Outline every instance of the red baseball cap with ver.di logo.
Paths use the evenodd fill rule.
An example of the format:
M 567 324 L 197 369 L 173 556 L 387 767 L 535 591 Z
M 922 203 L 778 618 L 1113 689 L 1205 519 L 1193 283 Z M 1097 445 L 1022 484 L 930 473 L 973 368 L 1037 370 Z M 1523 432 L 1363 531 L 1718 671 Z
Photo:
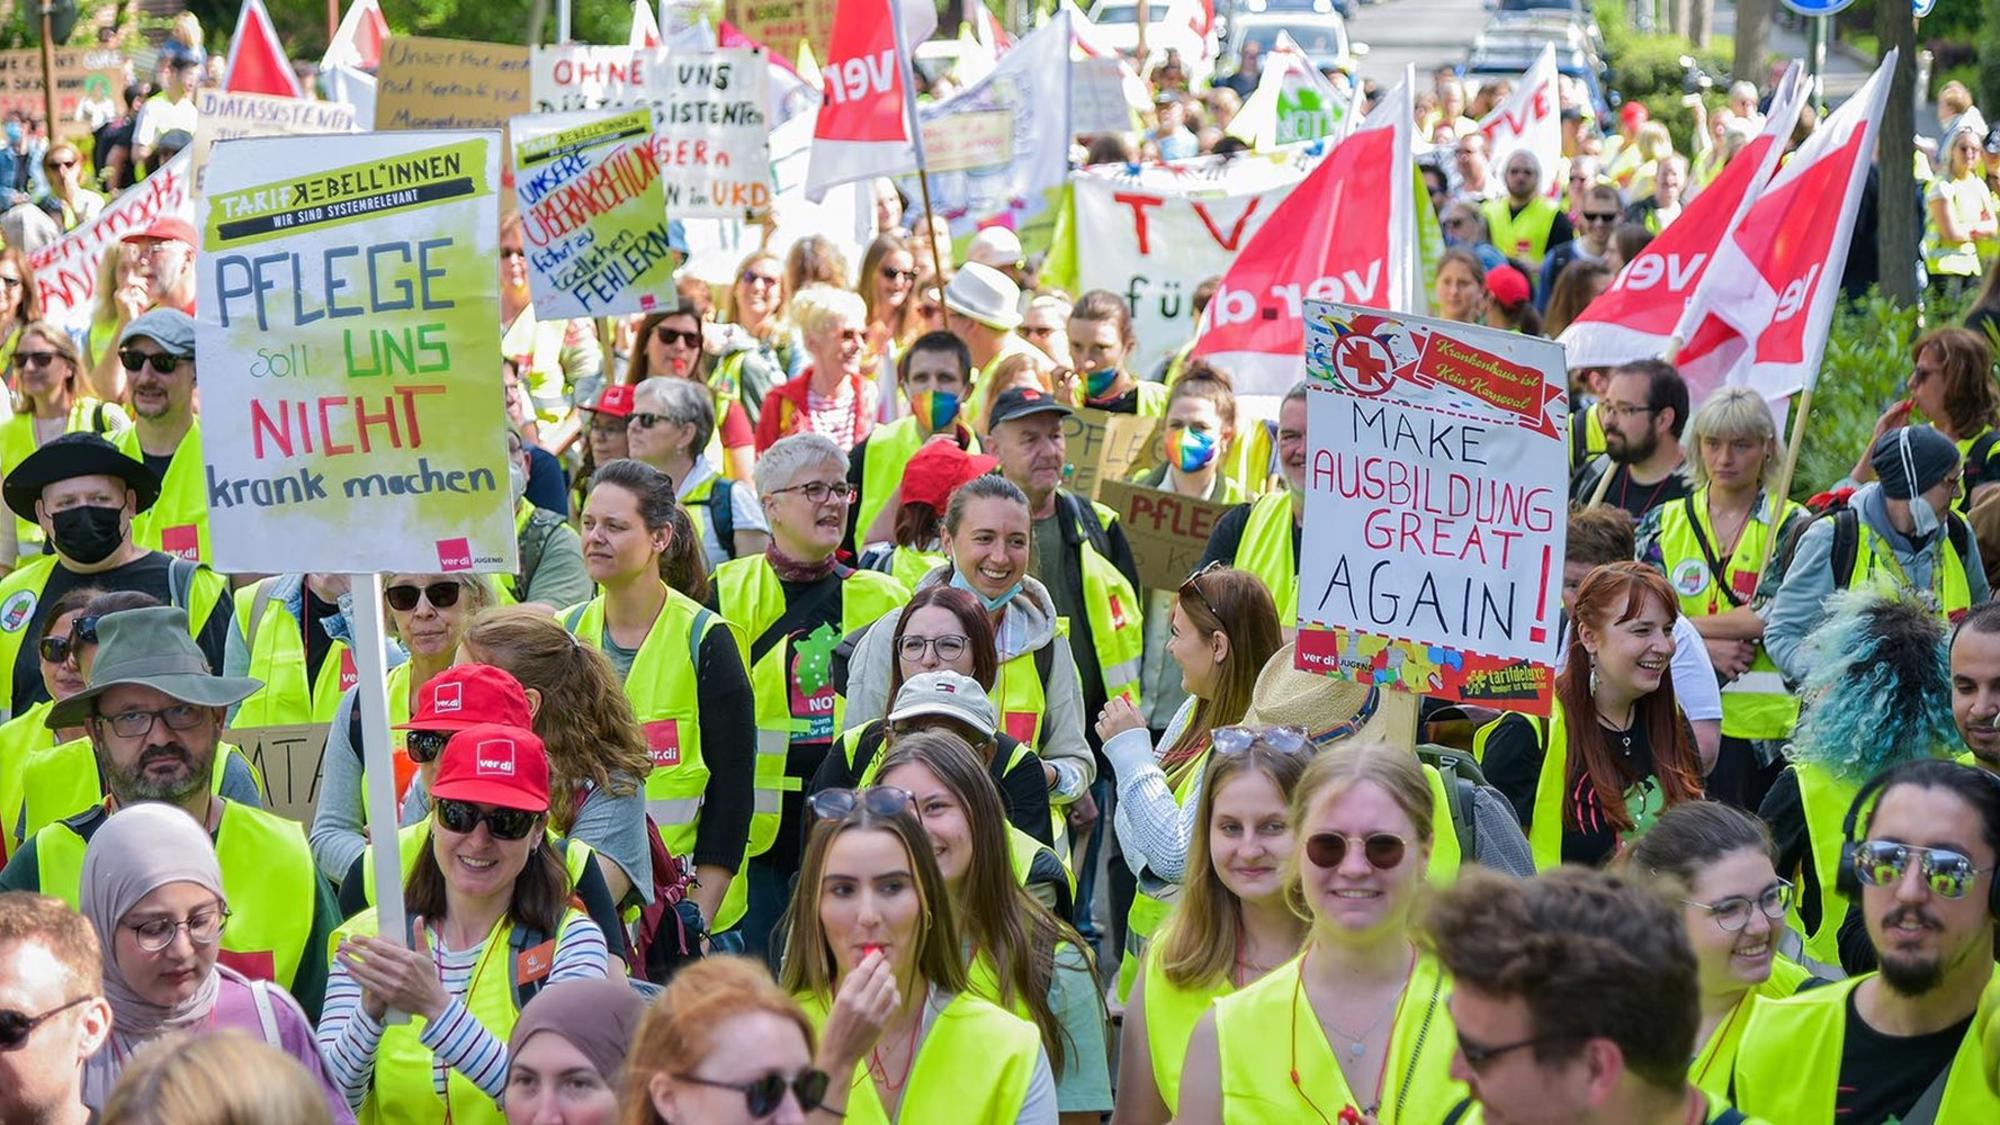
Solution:
M 448 668 L 420 686 L 416 708 L 408 721 L 394 725 L 392 729 L 457 731 L 484 724 L 497 724 L 531 730 L 532 718 L 526 692 L 512 674 L 495 666 L 480 664 L 462 664 Z
M 441 755 L 434 783 L 429 787 L 432 797 L 534 812 L 546 812 L 549 807 L 549 765 L 543 741 L 526 728 L 490 723 L 468 727 L 453 735 Z

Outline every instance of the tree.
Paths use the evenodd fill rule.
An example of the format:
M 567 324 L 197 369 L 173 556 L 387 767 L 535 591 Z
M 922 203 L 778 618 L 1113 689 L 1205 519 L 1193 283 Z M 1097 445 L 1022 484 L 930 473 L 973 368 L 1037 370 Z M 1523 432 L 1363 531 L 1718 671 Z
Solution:
M 1883 56 L 1893 47 L 1901 52 L 1893 73 L 1881 124 L 1878 162 L 1881 188 L 1878 212 L 1878 237 L 1881 294 L 1889 300 L 1908 305 L 1917 302 L 1915 271 L 1919 241 L 1917 195 L 1913 164 L 1915 113 L 1915 24 L 1909 11 L 1896 2 L 1877 5 L 1875 26 Z
M 1769 78 L 1764 69 L 1764 60 L 1770 51 L 1770 26 L 1773 14 L 1773 0 L 1737 0 L 1732 79 L 1761 85 Z
M 1982 0 L 1980 28 L 1976 39 L 1978 43 L 1978 103 L 1983 106 L 2000 106 L 2000 0 Z

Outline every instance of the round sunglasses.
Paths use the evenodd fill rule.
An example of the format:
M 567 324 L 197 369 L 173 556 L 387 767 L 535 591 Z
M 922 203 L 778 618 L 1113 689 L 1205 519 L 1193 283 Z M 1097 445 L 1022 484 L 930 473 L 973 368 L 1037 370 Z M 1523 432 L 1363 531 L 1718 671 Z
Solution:
M 1407 843 L 1402 837 L 1389 833 L 1372 833 L 1364 837 L 1351 837 L 1344 834 L 1328 832 L 1311 835 L 1305 842 L 1307 856 L 1314 865 L 1328 869 L 1338 868 L 1344 861 L 1352 844 L 1359 844 L 1364 857 L 1373 869 L 1386 871 L 1399 866 L 1406 855 Z
M 782 1104 L 785 1093 L 788 1089 L 794 1094 L 801 1110 L 810 1113 L 821 1107 L 830 1083 L 830 1077 L 822 1071 L 808 1067 L 789 1079 L 774 1071 L 747 1082 L 730 1082 L 706 1078 L 692 1074 L 677 1074 L 679 1080 L 713 1088 L 736 1090 L 745 1095 L 746 1107 L 751 1117 L 760 1119 L 775 1113 Z
M 415 609 L 420 599 L 427 600 L 434 609 L 449 609 L 458 602 L 463 588 L 462 584 L 452 579 L 420 586 L 412 584 L 399 584 L 388 587 L 385 591 L 385 597 L 391 608 L 399 612 L 409 612 Z

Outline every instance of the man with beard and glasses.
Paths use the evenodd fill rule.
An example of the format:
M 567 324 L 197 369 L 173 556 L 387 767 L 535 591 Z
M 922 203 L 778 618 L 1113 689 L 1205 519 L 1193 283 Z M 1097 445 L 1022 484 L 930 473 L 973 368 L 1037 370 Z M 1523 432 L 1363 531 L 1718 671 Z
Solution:
M 134 540 L 134 525 L 159 497 L 159 479 L 144 463 L 124 455 L 96 433 L 80 432 L 57 437 L 13 467 L 0 487 L 0 497 L 17 516 L 38 521 L 53 553 L 27 561 L 0 581 L 0 698 L 0 708 L 11 716 L 49 697 L 30 638 L 41 636 L 52 605 L 72 588 L 87 585 L 106 592 L 136 590 L 182 609 L 211 667 L 222 667 L 229 626 L 226 580 L 191 561 L 139 546 Z
M 126 456 L 143 462 L 160 480 L 159 498 L 151 510 L 134 522 L 133 540 L 140 546 L 199 563 L 210 562 L 209 517 L 201 432 L 195 409 L 195 320 L 177 309 L 162 308 L 140 315 L 120 333 L 116 357 L 126 376 L 135 425 L 114 436 L 114 445 Z
M 80 726 L 87 730 L 108 795 L 100 805 L 40 829 L 0 872 L 0 890 L 31 890 L 61 898 L 75 909 L 80 900 L 84 855 L 89 840 L 117 809 L 138 802 L 160 802 L 180 808 L 204 826 L 215 842 L 229 914 L 221 940 L 221 962 L 253 979 L 271 979 L 289 991 L 316 1021 L 326 985 L 328 939 L 341 919 L 331 888 L 316 872 L 302 824 L 212 793 L 212 775 L 227 709 L 262 687 L 257 679 L 211 675 L 207 659 L 189 636 L 185 610 L 163 606 L 109 613 L 96 624 L 99 642 L 85 690 L 57 704 L 44 721 L 53 729 Z
M 1604 424 L 1606 453 L 1584 464 L 1572 480 L 1571 499 L 1582 505 L 1607 504 L 1625 509 L 1638 522 L 1652 509 L 1692 493 L 1691 470 L 1680 441 L 1691 411 L 1688 388 L 1673 365 L 1659 360 L 1640 360 L 1613 368 L 1598 408 Z
M 1996 975 L 1993 947 L 2000 898 L 1993 887 L 2000 856 L 2000 784 L 1990 774 L 1948 761 L 1927 759 L 1900 765 L 1878 778 L 1859 798 L 1859 826 L 1850 845 L 1852 868 L 1845 880 L 1860 899 L 1868 935 L 1882 966 L 1879 971 L 1785 999 L 1759 1002 L 1750 1016 L 1738 1058 L 1734 1091 L 1741 1108 L 1780 1120 L 1868 1125 L 1887 1122 L 1989 1122 L 2000 1120 L 2000 1100 L 1986 1078 L 2000 1062 L 1986 1053 L 1973 1020 L 1983 992 Z

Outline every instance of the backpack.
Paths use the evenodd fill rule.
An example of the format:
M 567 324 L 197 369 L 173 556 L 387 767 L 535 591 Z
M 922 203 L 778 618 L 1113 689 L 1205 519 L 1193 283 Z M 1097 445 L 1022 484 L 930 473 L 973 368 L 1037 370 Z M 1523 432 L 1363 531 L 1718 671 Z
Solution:
M 733 560 L 738 557 L 733 540 L 735 530 L 733 507 L 734 482 L 718 478 L 709 492 L 699 503 L 708 509 L 710 523 L 719 544 L 726 557 Z
M 1478 837 L 1475 812 L 1476 790 L 1486 784 L 1481 767 L 1471 752 L 1434 744 L 1422 744 L 1416 748 L 1419 761 L 1434 768 L 1443 780 L 1448 809 L 1464 862 L 1474 862 L 1478 854 Z
M 1830 557 L 1834 588 L 1838 591 L 1849 588 L 1858 554 L 1860 541 L 1860 520 L 1858 512 L 1849 504 L 1854 489 L 1840 489 L 1832 492 L 1818 494 L 1807 502 L 1814 516 L 1796 524 L 1794 531 L 1786 537 L 1775 555 L 1778 565 L 1775 572 L 1781 575 L 1787 571 L 1798 544 L 1808 528 L 1826 518 L 1832 518 L 1834 529 Z M 1945 522 L 1949 541 L 1961 560 L 1965 560 L 1972 535 L 1970 528 L 1956 511 L 1950 511 Z
M 512 577 L 512 592 L 517 602 L 526 600 L 526 594 L 533 576 L 539 567 L 549 542 L 566 521 L 555 513 L 539 507 L 533 507 L 527 522 L 522 528 L 517 538 L 520 562 L 519 571 Z

